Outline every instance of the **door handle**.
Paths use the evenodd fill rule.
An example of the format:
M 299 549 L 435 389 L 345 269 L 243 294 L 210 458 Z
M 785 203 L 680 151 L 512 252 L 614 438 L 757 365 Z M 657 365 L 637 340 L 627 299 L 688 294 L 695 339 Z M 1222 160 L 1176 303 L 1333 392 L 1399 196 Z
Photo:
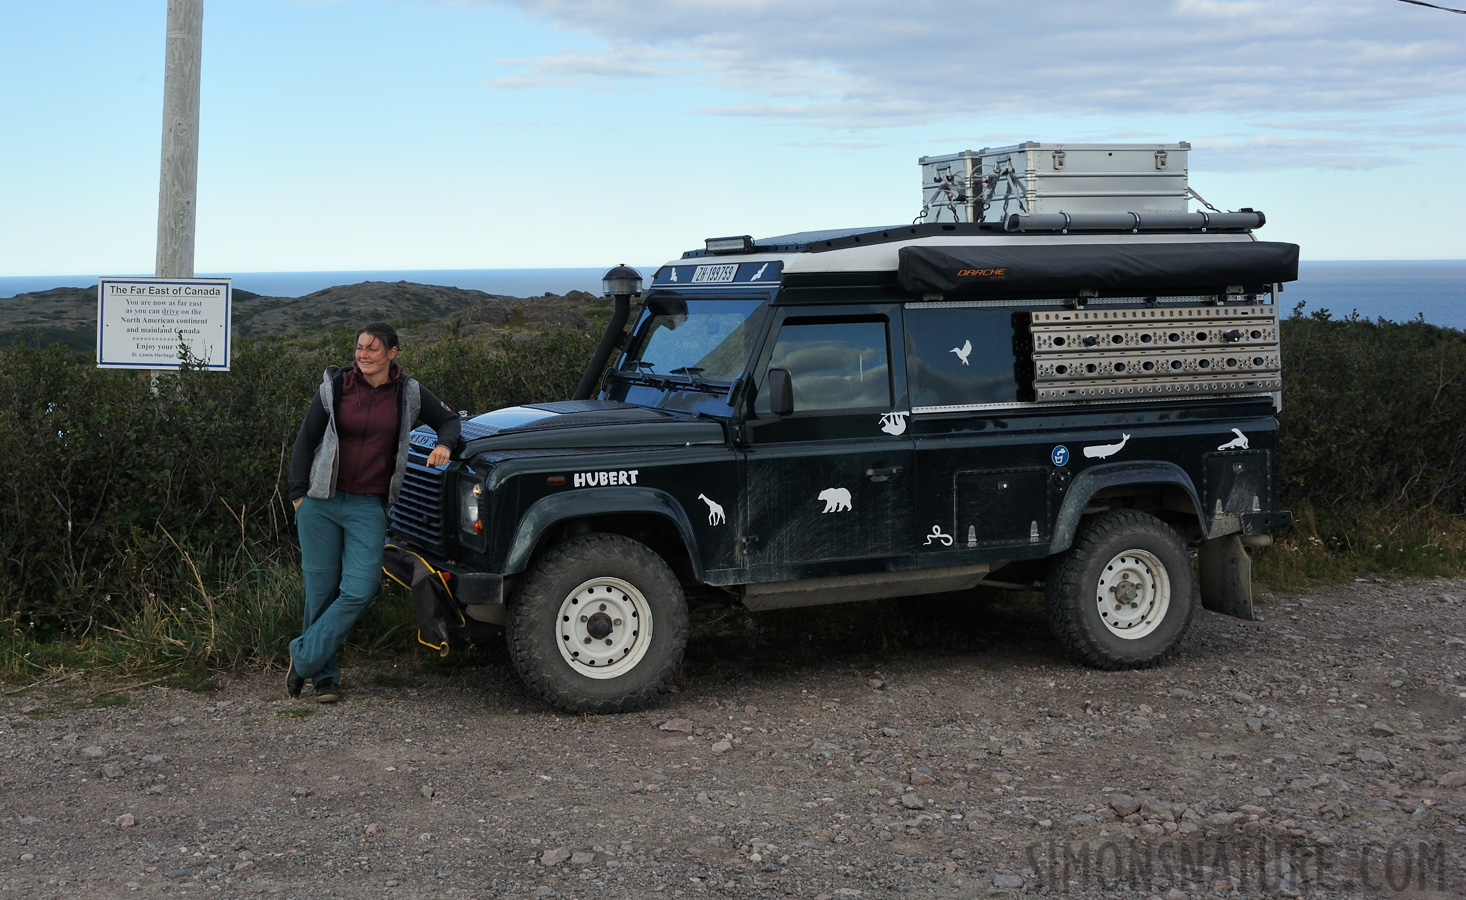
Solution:
M 873 482 L 878 483 L 886 481 L 889 476 L 897 475 L 902 472 L 902 467 L 898 466 L 892 467 L 867 469 L 866 476 Z

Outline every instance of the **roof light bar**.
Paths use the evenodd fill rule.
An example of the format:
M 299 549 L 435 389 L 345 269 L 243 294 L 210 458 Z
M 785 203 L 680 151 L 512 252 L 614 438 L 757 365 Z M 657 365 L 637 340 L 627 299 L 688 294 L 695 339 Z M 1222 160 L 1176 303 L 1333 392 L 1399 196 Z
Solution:
M 707 252 L 714 254 L 749 253 L 754 251 L 754 241 L 750 235 L 709 238 L 705 240 L 705 247 Z

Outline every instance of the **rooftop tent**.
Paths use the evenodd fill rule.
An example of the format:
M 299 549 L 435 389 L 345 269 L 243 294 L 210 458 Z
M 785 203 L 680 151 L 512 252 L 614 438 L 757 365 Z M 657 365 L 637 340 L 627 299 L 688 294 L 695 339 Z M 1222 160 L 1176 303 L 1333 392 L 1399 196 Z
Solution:
M 1029 298 L 1081 295 L 1112 296 L 1224 293 L 1230 287 L 1258 293 L 1275 283 L 1297 280 L 1299 247 L 1286 242 L 1244 242 L 1192 243 L 932 246 L 900 249 L 898 276 L 902 288 L 914 294 L 938 293 L 976 299 Z

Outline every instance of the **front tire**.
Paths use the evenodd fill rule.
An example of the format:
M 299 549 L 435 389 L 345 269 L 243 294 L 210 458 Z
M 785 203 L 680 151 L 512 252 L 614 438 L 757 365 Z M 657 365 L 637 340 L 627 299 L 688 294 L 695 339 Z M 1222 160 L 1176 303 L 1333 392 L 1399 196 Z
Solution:
M 688 610 L 679 582 L 665 562 L 645 545 L 621 535 L 591 534 L 568 541 L 548 553 L 529 573 L 511 609 L 507 625 L 509 649 L 516 668 L 528 687 L 555 708 L 574 713 L 608 713 L 633 711 L 653 703 L 670 684 L 684 653 L 688 631 Z
M 1178 534 L 1155 516 L 1132 510 L 1113 510 L 1091 518 L 1068 551 L 1054 559 L 1045 582 L 1046 605 L 1053 633 L 1068 652 L 1090 666 L 1107 670 L 1146 668 L 1160 663 L 1174 655 L 1191 623 L 1198 605 L 1196 581 L 1188 550 Z

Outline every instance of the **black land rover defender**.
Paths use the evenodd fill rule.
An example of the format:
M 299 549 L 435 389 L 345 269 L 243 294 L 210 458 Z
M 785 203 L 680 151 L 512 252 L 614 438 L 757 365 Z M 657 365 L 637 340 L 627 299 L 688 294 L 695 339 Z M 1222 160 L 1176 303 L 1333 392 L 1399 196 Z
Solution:
M 1174 654 L 1199 606 L 1244 618 L 1252 616 L 1247 551 L 1292 516 L 1279 508 L 1276 413 L 1281 391 L 1276 291 L 1297 274 L 1297 245 L 1256 241 L 1263 215 L 1247 212 L 1012 216 L 999 223 L 928 224 L 755 239 L 716 239 L 657 270 L 627 334 L 622 334 L 641 278 L 624 266 L 607 274 L 618 308 L 575 400 L 499 409 L 465 421 L 462 446 L 446 471 L 424 466 L 434 436 L 416 434 L 406 484 L 390 518 L 394 537 L 440 569 L 467 615 L 505 625 L 514 665 L 535 693 L 563 710 L 607 712 L 641 708 L 668 686 L 687 644 L 689 603 L 725 602 L 756 610 L 966 590 L 985 584 L 1043 586 L 1054 632 L 1076 658 L 1105 670 L 1151 666 Z

